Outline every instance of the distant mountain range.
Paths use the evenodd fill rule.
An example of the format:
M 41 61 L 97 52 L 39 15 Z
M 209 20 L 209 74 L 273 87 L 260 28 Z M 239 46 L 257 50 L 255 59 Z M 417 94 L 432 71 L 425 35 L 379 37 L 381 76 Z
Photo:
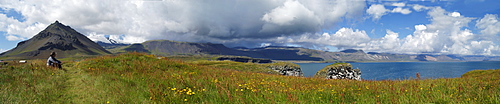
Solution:
M 243 56 L 258 58 L 277 60 L 296 61 L 320 61 L 333 62 L 337 61 L 360 62 L 396 62 L 419 61 L 500 61 L 500 56 L 467 55 L 443 55 L 421 54 L 405 54 L 383 53 L 371 52 L 365 53 L 363 50 L 349 49 L 338 52 L 329 52 L 298 47 L 272 46 L 257 48 L 247 48 L 243 47 L 229 48 L 221 44 L 205 43 L 182 42 L 167 40 L 154 40 L 150 41 L 147 41 L 143 43 L 139 43 L 125 46 L 122 43 L 119 48 L 109 49 L 113 52 L 144 52 L 162 56 L 185 55 L 220 55 Z M 107 42 L 107 44 L 102 46 L 114 45 Z
M 111 53 L 85 36 L 68 26 L 66 26 L 56 21 L 50 25 L 45 29 L 34 36 L 28 40 L 19 42 L 15 48 L 0 54 L 0 58 L 5 59 L 33 59 L 48 58 L 51 52 L 57 52 L 57 57 L 61 58 L 78 56 L 99 55 L 106 55 Z
M 62 24 L 57 21 L 47 27 L 47 28 L 28 40 L 20 42 L 15 48 L 0 54 L 0 59 L 28 59 L 47 58 L 50 52 L 54 51 L 58 53 L 58 57 L 62 58 L 67 57 L 81 56 L 98 55 L 106 55 L 114 53 L 133 52 L 143 52 L 162 56 L 185 55 L 212 55 L 235 56 L 245 56 L 255 58 L 292 61 L 322 61 L 326 62 L 345 61 L 361 62 L 382 61 L 388 62 L 415 61 L 500 61 L 500 56 L 466 55 L 443 55 L 421 54 L 404 54 L 365 52 L 363 50 L 349 49 L 338 52 L 329 52 L 298 47 L 271 46 L 258 48 L 247 48 L 243 47 L 229 48 L 221 44 L 184 42 L 165 40 L 154 40 L 133 44 L 122 44 L 110 39 L 106 42 L 99 42 L 95 43 L 85 36 L 79 33 L 70 27 Z
M 182 42 L 166 40 L 154 40 L 150 41 L 147 41 L 143 43 L 138 44 L 134 44 L 127 46 L 118 47 L 114 49 L 108 49 L 114 53 L 127 52 L 145 52 L 157 55 L 165 56 L 182 55 L 223 55 L 240 56 L 244 56 L 256 58 L 262 58 L 276 60 L 303 60 L 316 61 L 320 61 L 323 59 L 316 57 L 311 57 L 310 55 L 302 54 L 297 53 L 305 48 L 285 47 L 271 47 L 248 49 L 239 49 L 229 48 L 221 44 L 205 43 L 200 43 Z M 113 45 L 108 43 L 106 46 Z

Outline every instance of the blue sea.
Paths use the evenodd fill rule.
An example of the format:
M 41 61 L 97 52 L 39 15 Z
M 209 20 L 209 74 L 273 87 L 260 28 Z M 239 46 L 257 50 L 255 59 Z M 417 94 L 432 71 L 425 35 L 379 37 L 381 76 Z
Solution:
M 353 67 L 361 70 L 362 74 L 362 79 L 367 80 L 397 80 L 410 79 L 415 78 L 417 72 L 421 74 L 421 78 L 458 78 L 463 74 L 469 71 L 479 69 L 500 69 L 500 61 L 479 61 L 477 62 L 377 62 L 355 63 L 350 63 Z M 304 76 L 308 77 L 312 77 L 318 71 L 328 65 L 332 64 L 334 63 L 296 63 L 301 66 Z

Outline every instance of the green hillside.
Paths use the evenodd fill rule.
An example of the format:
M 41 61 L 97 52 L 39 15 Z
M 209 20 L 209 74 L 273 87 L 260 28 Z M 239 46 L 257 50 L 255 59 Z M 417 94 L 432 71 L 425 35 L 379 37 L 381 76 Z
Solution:
M 44 60 L 34 60 L 30 63 L 4 66 L 0 66 L 0 103 L 218 103 L 331 103 L 496 103 L 500 103 L 500 93 L 499 70 L 474 71 L 466 74 L 461 78 L 385 81 L 326 80 L 321 78 L 310 78 L 283 76 L 272 73 L 267 73 L 266 69 L 262 69 L 266 64 L 241 63 L 222 61 L 193 61 L 187 62 L 158 57 L 151 55 L 135 53 L 130 53 L 114 56 L 103 56 L 87 59 L 77 62 L 64 62 L 63 68 L 68 71 L 49 68 L 45 66 Z
M 123 46 L 114 48 L 107 50 L 115 54 L 118 54 L 130 52 L 135 52 L 150 53 L 146 48 L 145 50 L 145 47 L 141 44 L 135 43 L 137 44 L 130 44 L 132 45 Z

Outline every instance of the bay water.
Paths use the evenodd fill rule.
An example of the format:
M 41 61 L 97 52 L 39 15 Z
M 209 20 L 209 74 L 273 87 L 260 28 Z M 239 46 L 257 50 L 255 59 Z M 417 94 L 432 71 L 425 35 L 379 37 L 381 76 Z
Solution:
M 500 61 L 478 61 L 476 62 L 374 62 L 354 63 L 350 63 L 353 67 L 361 70 L 362 74 L 361 78 L 365 80 L 397 80 L 412 79 L 416 77 L 416 73 L 420 73 L 421 78 L 425 79 L 428 78 L 456 78 L 467 72 L 472 70 L 483 69 L 500 69 Z M 295 63 L 300 65 L 305 77 L 312 77 L 318 71 L 328 65 L 334 64 L 332 63 Z

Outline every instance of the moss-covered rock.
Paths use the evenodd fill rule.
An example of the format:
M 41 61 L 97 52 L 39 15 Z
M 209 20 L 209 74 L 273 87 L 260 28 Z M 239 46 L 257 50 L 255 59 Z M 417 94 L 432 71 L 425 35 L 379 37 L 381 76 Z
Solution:
M 346 79 L 357 80 L 361 80 L 361 71 L 358 69 L 353 69 L 351 64 L 347 63 L 336 63 L 327 66 L 317 72 L 314 76 L 314 77 L 330 79 Z
M 303 73 L 299 65 L 293 63 L 285 62 L 279 62 L 277 63 L 264 64 L 268 67 L 266 68 L 268 68 L 275 71 L 280 73 L 281 75 L 292 76 L 296 76 L 303 77 Z

